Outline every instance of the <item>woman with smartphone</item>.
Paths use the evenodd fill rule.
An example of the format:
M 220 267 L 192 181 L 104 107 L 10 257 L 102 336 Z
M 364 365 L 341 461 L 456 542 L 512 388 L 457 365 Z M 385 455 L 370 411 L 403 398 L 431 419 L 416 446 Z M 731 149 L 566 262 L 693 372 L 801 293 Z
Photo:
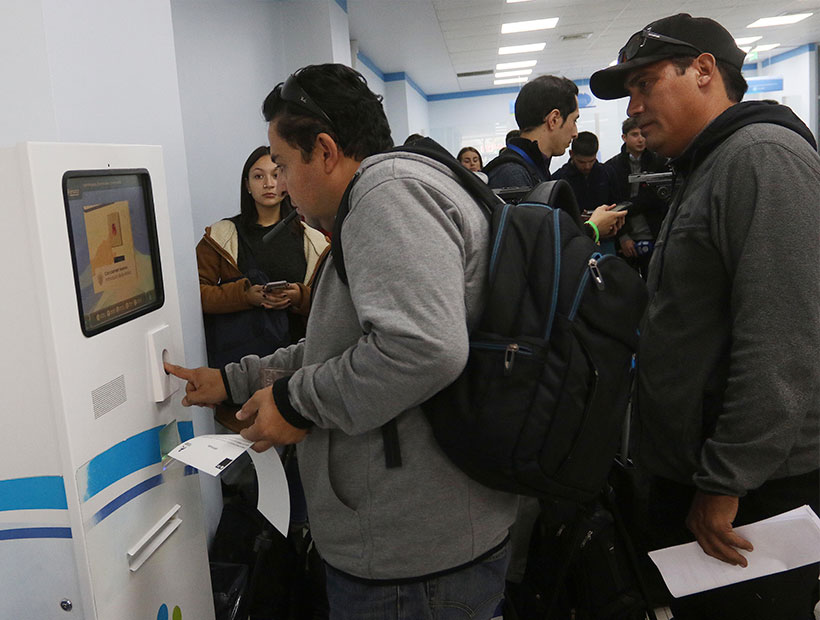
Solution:
M 286 193 L 277 189 L 277 167 L 271 160 L 268 147 L 260 146 L 250 154 L 242 170 L 239 214 L 219 221 L 206 228 L 205 234 L 196 249 L 209 365 L 218 368 L 249 354 L 266 355 L 278 348 L 295 342 L 304 335 L 305 320 L 310 304 L 310 287 L 319 259 L 329 246 L 324 234 L 307 226 L 297 218 L 283 224 L 286 228 L 266 238 L 266 234 L 293 211 Z

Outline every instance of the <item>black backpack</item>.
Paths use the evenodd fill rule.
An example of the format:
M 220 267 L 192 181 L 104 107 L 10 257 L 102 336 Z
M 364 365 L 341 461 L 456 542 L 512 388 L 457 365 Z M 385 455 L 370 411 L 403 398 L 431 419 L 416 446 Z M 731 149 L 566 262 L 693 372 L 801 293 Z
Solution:
M 483 182 L 431 139 L 395 149 L 425 155 L 447 166 L 491 217 L 491 253 L 488 294 L 480 325 L 470 336 L 470 355 L 465 369 L 455 381 L 421 406 L 443 451 L 465 473 L 488 487 L 535 497 L 566 499 L 579 502 L 591 500 L 603 487 L 620 442 L 619 435 L 629 395 L 638 324 L 648 300 L 645 286 L 638 274 L 619 258 L 599 254 L 597 245 L 583 233 L 578 221 L 566 212 L 538 202 L 502 203 Z M 347 283 L 342 247 L 342 232 L 350 186 L 337 214 L 331 250 L 339 277 Z M 401 465 L 395 420 L 383 429 L 387 467 Z M 566 181 L 558 181 L 551 190 L 560 194 Z

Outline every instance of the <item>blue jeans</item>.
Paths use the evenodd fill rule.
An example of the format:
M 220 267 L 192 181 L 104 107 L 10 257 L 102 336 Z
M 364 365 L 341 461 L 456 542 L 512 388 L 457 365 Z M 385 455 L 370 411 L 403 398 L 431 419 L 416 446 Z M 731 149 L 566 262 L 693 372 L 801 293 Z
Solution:
M 331 620 L 491 620 L 503 598 L 506 572 L 509 559 L 509 542 L 499 550 L 481 562 L 455 572 L 408 584 L 381 585 L 355 581 L 327 565 L 327 591 Z

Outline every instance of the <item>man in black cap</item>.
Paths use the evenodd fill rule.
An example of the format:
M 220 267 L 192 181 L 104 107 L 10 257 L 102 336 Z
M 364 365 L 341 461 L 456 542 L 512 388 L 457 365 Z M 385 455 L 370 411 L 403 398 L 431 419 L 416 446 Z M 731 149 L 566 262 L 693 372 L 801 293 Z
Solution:
M 649 504 L 658 545 L 670 545 L 696 539 L 705 552 L 723 561 L 745 567 L 757 561 L 751 544 L 732 529 L 807 504 L 818 512 L 820 445 L 820 368 L 815 359 L 820 343 L 819 210 L 820 162 L 812 132 L 787 108 L 772 102 L 740 102 L 747 87 L 741 72 L 744 56 L 730 33 L 714 20 L 681 14 L 655 21 L 631 37 L 619 54 L 618 65 L 593 73 L 589 85 L 596 96 L 605 100 L 629 96 L 628 116 L 636 118 L 649 148 L 671 158 L 677 190 L 661 229 L 649 272 L 650 301 L 641 331 L 640 366 L 636 403 L 641 428 L 638 458 L 653 478 Z M 817 564 L 679 599 L 671 604 L 676 619 L 808 619 L 817 600 L 818 568 Z

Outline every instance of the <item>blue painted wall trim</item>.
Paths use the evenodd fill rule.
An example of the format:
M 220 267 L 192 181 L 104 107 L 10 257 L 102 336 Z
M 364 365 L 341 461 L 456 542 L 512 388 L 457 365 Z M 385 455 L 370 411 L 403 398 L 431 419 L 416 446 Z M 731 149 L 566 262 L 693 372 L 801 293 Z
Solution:
M 405 81 L 425 99 L 425 101 L 430 101 L 430 98 L 405 72 L 385 73 L 383 80 L 386 82 Z
M 357 60 L 367 67 L 374 73 L 383 81 L 385 81 L 385 74 L 370 58 L 360 51 L 357 54 Z
M 345 13 L 349 12 L 348 11 L 347 4 L 347 0 L 335 0 L 335 1 L 339 7 L 340 6 Z
M 166 480 L 166 474 L 158 474 L 137 484 L 114 499 L 94 514 L 91 520 L 95 525 L 132 500 L 153 488 L 163 484 Z M 185 476 L 198 474 L 198 470 L 192 467 L 186 465 L 182 474 Z
M 589 79 L 582 79 L 578 80 L 573 80 L 573 81 L 576 85 L 581 86 L 589 85 L 590 81 Z
M 85 491 L 82 499 L 86 501 L 107 487 L 132 473 L 161 461 L 162 456 L 160 446 L 159 433 L 163 426 L 158 426 L 124 440 L 93 458 L 90 462 L 81 469 L 85 470 L 87 482 Z M 81 480 L 78 475 L 78 483 L 82 492 Z
M 192 421 L 182 421 L 177 423 L 180 441 L 183 442 L 193 438 L 194 434 L 193 429 L 193 425 Z
M 742 72 L 747 71 L 756 71 L 758 68 L 756 63 L 747 63 L 742 66 L 741 70 Z
M 816 50 L 816 44 L 810 43 L 811 44 L 806 44 L 763 61 L 761 66 L 766 67 L 806 53 L 812 52 Z
M 520 86 L 510 86 L 501 88 L 453 92 L 447 93 L 433 94 L 428 96 L 428 101 L 436 101 L 484 96 L 515 93 L 517 94 L 520 90 Z
M 67 509 L 67 501 L 62 476 L 42 476 L 38 477 L 20 478 L 0 481 L 0 511 L 39 509 Z
M 34 539 L 57 538 L 70 539 L 72 537 L 70 528 L 52 527 L 37 527 L 35 528 L 21 528 L 5 530 L 0 530 L 0 540 Z

